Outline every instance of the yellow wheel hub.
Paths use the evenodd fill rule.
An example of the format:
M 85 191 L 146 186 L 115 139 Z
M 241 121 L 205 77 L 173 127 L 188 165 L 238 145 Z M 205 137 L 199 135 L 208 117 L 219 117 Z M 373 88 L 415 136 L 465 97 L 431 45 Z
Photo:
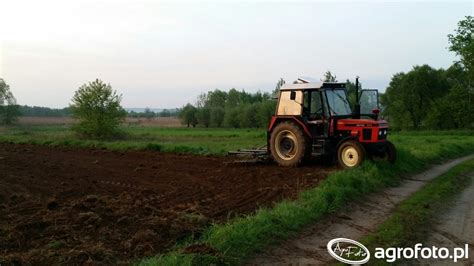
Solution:
M 296 135 L 292 132 L 288 130 L 284 130 L 280 132 L 276 135 L 275 142 L 275 146 L 276 152 L 279 157 L 284 160 L 292 160 L 296 155 L 299 147 Z
M 353 147 L 351 146 L 347 146 L 349 147 L 345 147 L 342 152 L 342 158 L 341 158 L 344 164 L 349 167 L 353 167 L 356 166 L 359 161 L 359 154 L 357 150 Z

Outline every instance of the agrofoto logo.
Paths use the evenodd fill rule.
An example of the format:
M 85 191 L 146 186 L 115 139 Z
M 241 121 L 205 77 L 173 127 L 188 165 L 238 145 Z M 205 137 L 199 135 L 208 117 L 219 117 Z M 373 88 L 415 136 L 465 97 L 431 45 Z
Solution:
M 465 244 L 464 247 L 455 247 L 451 248 L 431 246 L 424 246 L 420 242 L 411 247 L 387 247 L 389 248 L 376 247 L 372 256 L 376 259 L 383 260 L 390 263 L 394 262 L 397 260 L 409 260 L 413 259 L 418 260 L 430 259 L 441 260 L 448 260 L 454 262 L 458 262 L 458 260 L 469 258 L 469 244 Z M 361 243 L 351 239 L 345 238 L 336 238 L 328 242 L 327 249 L 330 255 L 338 261 L 348 264 L 358 265 L 366 263 L 370 260 L 371 256 L 370 251 Z
M 354 240 L 345 238 L 337 238 L 328 242 L 327 247 L 329 254 L 334 258 L 341 262 L 349 264 L 362 264 L 367 263 L 370 259 L 370 253 L 368 249 L 362 244 Z

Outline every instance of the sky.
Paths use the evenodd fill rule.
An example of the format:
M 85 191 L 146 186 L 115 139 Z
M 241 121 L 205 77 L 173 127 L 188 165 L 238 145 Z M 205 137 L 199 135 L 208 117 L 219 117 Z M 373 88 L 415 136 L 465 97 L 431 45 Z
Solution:
M 326 70 L 331 70 L 341 82 L 359 76 L 364 87 L 384 91 L 394 73 L 408 71 L 415 65 L 428 64 L 437 68 L 448 68 L 457 58 L 448 50 L 447 34 L 453 32 L 459 20 L 474 13 L 474 1 L 364 1 L 300 1 L 296 2 L 248 1 L 214 1 L 202 2 L 180 1 L 73 1 L 44 1 L 0 0 L 0 75 L 9 85 L 19 104 L 54 107 L 59 108 L 68 106 L 75 90 L 83 84 L 98 78 L 108 83 L 123 96 L 122 106 L 128 107 L 175 108 L 194 101 L 200 93 L 215 89 L 244 89 L 249 92 L 273 90 L 279 77 L 291 82 L 301 76 L 320 79 Z

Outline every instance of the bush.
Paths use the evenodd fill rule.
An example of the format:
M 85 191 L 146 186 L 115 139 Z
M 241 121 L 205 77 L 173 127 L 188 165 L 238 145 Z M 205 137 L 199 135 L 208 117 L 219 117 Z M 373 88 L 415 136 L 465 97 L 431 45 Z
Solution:
M 97 78 L 95 81 L 82 85 L 75 93 L 70 106 L 74 118 L 79 119 L 79 123 L 73 127 L 73 130 L 86 137 L 99 138 L 110 138 L 119 136 L 123 133 L 119 129 L 120 123 L 124 120 L 126 113 L 120 104 L 121 100 L 121 96 L 116 93 L 109 84 L 106 84 Z

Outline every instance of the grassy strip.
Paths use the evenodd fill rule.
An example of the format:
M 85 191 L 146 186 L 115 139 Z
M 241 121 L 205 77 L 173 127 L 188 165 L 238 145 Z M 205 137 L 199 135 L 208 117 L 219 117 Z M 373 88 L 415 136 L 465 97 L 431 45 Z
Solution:
M 240 129 L 218 128 L 165 128 L 154 126 L 124 126 L 123 129 L 126 134 L 125 138 L 109 141 L 80 139 L 70 130 L 70 126 L 58 125 L 35 125 L 33 126 L 17 126 L 4 129 L 0 128 L 0 142 L 6 142 L 22 144 L 31 144 L 68 147 L 93 148 L 104 148 L 112 150 L 145 150 L 206 155 L 225 155 L 228 151 L 243 148 L 252 148 L 261 146 L 266 143 L 266 134 L 265 129 Z M 422 159 L 431 157 L 437 150 L 441 146 L 451 147 L 463 143 L 474 142 L 474 131 L 424 131 L 394 132 L 390 134 L 390 140 L 398 147 L 403 147 L 416 157 Z M 439 154 L 441 160 L 443 155 Z
M 361 240 L 370 250 L 375 250 L 375 247 L 406 247 L 411 246 L 425 239 L 430 228 L 430 220 L 434 218 L 436 213 L 448 207 L 450 200 L 470 183 L 471 178 L 463 174 L 474 171 L 474 159 L 465 162 L 452 168 L 446 173 L 438 177 L 398 205 L 396 209 L 389 219 L 379 226 L 376 232 L 367 236 Z M 379 264 L 385 264 L 386 262 L 373 258 L 370 263 Z
M 147 127 L 135 126 L 123 127 L 124 137 L 113 140 L 102 140 L 82 139 L 77 136 L 71 131 L 69 126 L 53 125 L 40 125 L 36 126 L 17 126 L 0 130 L 0 142 L 6 142 L 20 144 L 46 145 L 56 147 L 104 148 L 112 150 L 150 150 L 177 153 L 181 153 L 205 155 L 211 154 L 216 155 L 225 155 L 230 150 L 235 150 L 241 148 L 250 148 L 262 146 L 266 143 L 266 133 L 265 129 L 235 129 L 213 128 L 166 128 L 151 126 Z
M 259 209 L 255 214 L 235 219 L 225 224 L 216 224 L 210 227 L 194 244 L 203 244 L 211 247 L 217 251 L 217 255 L 186 254 L 182 252 L 185 245 L 178 246 L 170 253 L 146 259 L 140 263 L 144 265 L 189 265 L 214 263 L 221 264 L 239 264 L 266 246 L 279 240 L 286 238 L 303 227 L 317 220 L 322 216 L 340 209 L 349 201 L 363 198 L 365 194 L 375 191 L 384 186 L 396 185 L 399 181 L 398 175 L 405 173 L 412 173 L 424 169 L 429 164 L 444 159 L 458 157 L 474 150 L 474 142 L 459 140 L 448 147 L 442 143 L 433 143 L 429 146 L 421 144 L 416 147 L 397 145 L 399 158 L 395 165 L 390 165 L 384 162 L 377 163 L 367 162 L 361 167 L 356 169 L 334 172 L 318 187 L 302 192 L 296 201 L 282 201 L 272 208 Z M 410 141 L 408 145 L 414 145 Z

